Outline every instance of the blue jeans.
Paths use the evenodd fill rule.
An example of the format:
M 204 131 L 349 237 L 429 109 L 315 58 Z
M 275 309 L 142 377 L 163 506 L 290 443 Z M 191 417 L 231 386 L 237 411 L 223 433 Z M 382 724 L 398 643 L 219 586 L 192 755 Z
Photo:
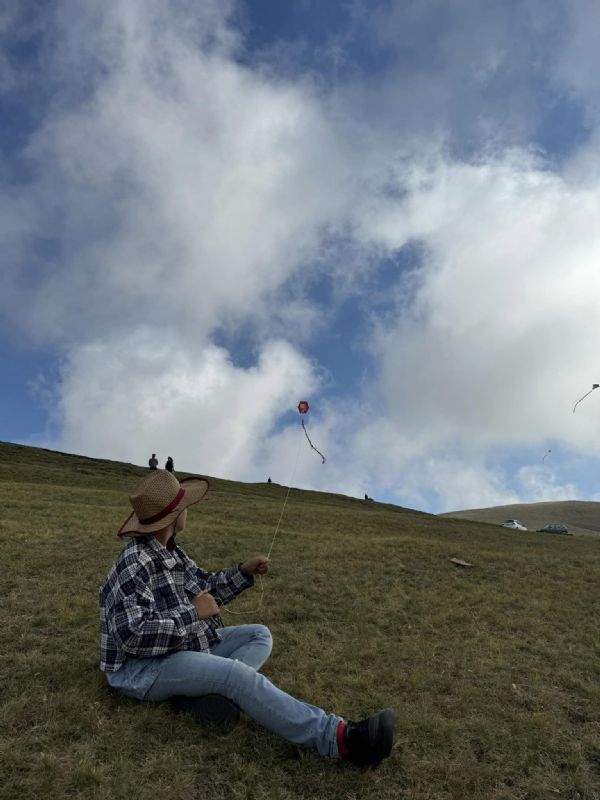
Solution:
M 162 701 L 174 696 L 199 696 L 213 693 L 225 696 L 238 705 L 252 719 L 290 742 L 311 747 L 324 757 L 337 757 L 336 732 L 340 717 L 298 700 L 279 689 L 258 671 L 268 658 L 272 647 L 272 639 L 268 628 L 262 625 L 239 625 L 219 630 L 222 639 L 210 652 L 180 651 L 161 657 L 138 659 L 128 659 L 116 673 L 108 673 L 107 678 L 111 686 L 134 698 L 153 702 Z

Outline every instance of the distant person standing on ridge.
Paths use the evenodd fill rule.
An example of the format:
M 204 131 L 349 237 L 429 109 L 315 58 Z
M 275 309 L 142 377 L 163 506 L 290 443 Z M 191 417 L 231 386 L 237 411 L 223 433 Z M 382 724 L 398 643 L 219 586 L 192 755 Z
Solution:
M 268 481 L 267 481 L 270 485 L 272 482 L 271 477 L 268 477 Z
M 154 452 L 148 462 L 148 467 L 152 470 L 156 470 L 158 467 L 158 461 Z
M 172 457 L 169 456 L 165 464 L 165 469 L 173 474 L 174 470 L 174 463 Z
M 271 653 L 272 639 L 269 629 L 260 623 L 222 627 L 218 608 L 254 585 L 254 575 L 266 575 L 270 565 L 268 557 L 256 554 L 235 566 L 212 573 L 204 571 L 176 544 L 176 535 L 185 530 L 188 507 L 199 502 L 210 488 L 207 480 L 197 476 L 180 481 L 166 470 L 158 470 L 145 478 L 134 490 L 129 499 L 133 510 L 118 532 L 118 537 L 130 537 L 114 564 L 100 589 L 101 669 L 111 687 L 134 699 L 153 702 L 170 700 L 175 710 L 189 712 L 199 723 L 236 723 L 241 709 L 256 722 L 290 742 L 310 747 L 326 758 L 344 758 L 357 766 L 377 765 L 392 752 L 394 712 L 388 708 L 364 720 L 352 722 L 301 701 L 283 691 L 258 672 Z

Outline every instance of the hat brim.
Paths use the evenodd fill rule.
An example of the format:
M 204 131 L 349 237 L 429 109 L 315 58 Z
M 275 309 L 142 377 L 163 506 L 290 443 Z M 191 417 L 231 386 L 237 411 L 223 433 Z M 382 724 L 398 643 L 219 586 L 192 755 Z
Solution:
M 180 480 L 180 485 L 186 492 L 176 507 L 167 515 L 154 523 L 146 524 L 141 523 L 136 514 L 132 512 L 123 524 L 117 533 L 119 537 L 152 533 L 164 529 L 178 517 L 184 509 L 199 502 L 205 496 L 209 489 L 209 482 L 206 478 L 191 477 Z

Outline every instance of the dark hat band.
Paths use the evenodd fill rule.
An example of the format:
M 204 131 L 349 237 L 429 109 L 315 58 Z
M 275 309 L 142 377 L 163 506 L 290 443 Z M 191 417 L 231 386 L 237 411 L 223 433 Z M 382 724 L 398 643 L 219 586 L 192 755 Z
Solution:
M 185 489 L 182 487 L 172 501 L 158 513 L 150 517 L 138 520 L 143 525 L 147 525 L 152 524 L 164 518 L 175 509 L 185 494 Z

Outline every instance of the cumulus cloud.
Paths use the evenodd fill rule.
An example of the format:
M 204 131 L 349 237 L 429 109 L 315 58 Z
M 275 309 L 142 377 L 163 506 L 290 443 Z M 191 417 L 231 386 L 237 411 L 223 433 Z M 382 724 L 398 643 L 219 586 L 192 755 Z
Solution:
M 263 347 L 254 366 L 247 368 L 235 366 L 226 350 L 210 345 L 196 352 L 181 347 L 181 339 L 159 335 L 153 329 L 138 329 L 125 338 L 94 342 L 72 348 L 63 367 L 58 410 L 61 422 L 60 448 L 144 464 L 152 450 L 164 458 L 172 454 L 178 468 L 238 479 L 259 480 L 255 464 L 261 461 L 265 445 L 281 416 L 281 410 L 292 408 L 301 392 L 315 390 L 318 380 L 309 361 L 284 341 L 273 341 Z
M 518 470 L 517 477 L 521 486 L 522 493 L 528 498 L 528 502 L 538 502 L 556 500 L 562 500 L 566 498 L 575 499 L 579 498 L 579 491 L 573 482 L 560 483 L 548 468 L 537 465 L 527 465 Z
M 593 81 L 586 82 L 572 53 L 585 35 L 583 11 L 560 36 L 565 10 L 531 0 L 518 18 L 501 2 L 482 8 L 475 2 L 386 3 L 367 32 L 384 52 L 375 85 L 371 75 L 345 77 L 342 61 L 331 94 L 309 76 L 251 61 L 235 22 L 237 3 L 121 0 L 81 7 L 75 16 L 63 2 L 46 26 L 52 41 L 39 56 L 54 89 L 43 117 L 22 152 L 19 180 L 1 170 L 0 224 L 6 268 L 0 274 L 0 312 L 11 327 L 66 353 L 55 412 L 61 434 L 50 445 L 144 464 L 150 451 L 175 457 L 176 466 L 237 479 L 289 479 L 292 463 L 297 485 L 393 498 L 404 505 L 442 509 L 554 498 L 577 487 L 521 462 L 510 475 L 490 453 L 510 455 L 551 437 L 581 453 L 594 453 L 600 443 L 600 426 L 592 415 L 570 413 L 573 400 L 594 382 L 596 306 L 600 291 L 599 180 L 589 167 L 596 156 L 588 149 L 558 168 L 524 145 L 540 121 L 539 84 L 554 50 L 561 54 L 552 84 L 592 105 Z M 319 368 L 301 350 L 327 323 L 310 291 L 310 281 L 327 275 L 341 298 L 362 293 L 379 258 L 398 255 L 415 244 L 420 263 L 387 284 L 385 305 L 365 299 L 372 321 L 370 348 L 377 380 L 364 390 L 356 386 L 322 401 L 310 428 L 329 461 L 324 469 L 280 411 L 323 384 Z M 214 343 L 221 331 L 247 332 L 248 366 Z M 431 44 L 420 53 L 411 45 L 413 33 Z M 528 43 L 535 41 L 535 60 L 530 64 Z
M 599 190 L 570 184 L 560 175 L 549 171 L 525 153 L 513 153 L 494 162 L 472 165 L 442 162 L 421 171 L 413 168 L 408 180 L 407 197 L 400 205 L 375 208 L 369 222 L 372 235 L 396 248 L 415 237 L 424 243 L 423 263 L 414 281 L 409 305 L 404 297 L 395 323 L 379 327 L 375 347 L 381 359 L 382 379 L 389 414 L 405 430 L 429 429 L 434 437 L 451 437 L 483 447 L 526 445 L 555 436 L 591 454 L 600 444 L 600 425 L 595 417 L 570 414 L 575 394 L 593 383 L 596 360 L 595 311 L 600 293 L 600 238 L 596 222 L 600 208 Z
M 77 95 L 69 81 L 25 151 L 33 178 L 11 192 L 28 211 L 30 247 L 7 275 L 1 310 L 29 335 L 59 341 L 142 323 L 155 314 L 166 324 L 176 316 L 178 329 L 204 340 L 217 325 L 265 321 L 275 294 L 281 314 L 281 286 L 317 253 L 323 232 L 344 217 L 355 176 L 351 159 L 342 153 L 333 128 L 308 83 L 285 84 L 242 65 L 232 58 L 225 11 L 209 3 L 196 20 L 185 3 L 169 18 L 167 4 L 119 2 L 78 16 L 73 24 L 63 16 L 56 17 L 56 46 L 66 44 L 53 68 L 62 79 L 83 64 L 83 95 Z M 46 268 L 28 281 L 27 261 L 36 249 L 43 252 Z M 6 232 L 8 240 L 23 244 L 22 224 Z M 85 43 L 93 41 L 92 57 L 85 59 Z M 18 316 L 13 304 L 27 295 Z M 197 21 L 190 31 L 183 23 L 189 19 Z
M 404 506 L 442 510 L 471 507 L 480 502 L 489 505 L 505 503 L 518 496 L 516 490 L 508 486 L 507 476 L 500 467 L 486 464 L 487 454 L 482 450 L 441 436 L 436 439 L 427 424 L 420 430 L 409 430 L 396 420 L 374 412 L 367 403 L 361 404 L 348 419 L 340 419 L 339 412 L 333 427 L 339 435 L 331 438 L 339 444 L 331 450 L 332 459 L 328 464 L 327 482 L 334 487 L 360 497 L 365 491 L 377 500 L 388 498 Z M 340 427 L 344 433 L 339 436 Z

